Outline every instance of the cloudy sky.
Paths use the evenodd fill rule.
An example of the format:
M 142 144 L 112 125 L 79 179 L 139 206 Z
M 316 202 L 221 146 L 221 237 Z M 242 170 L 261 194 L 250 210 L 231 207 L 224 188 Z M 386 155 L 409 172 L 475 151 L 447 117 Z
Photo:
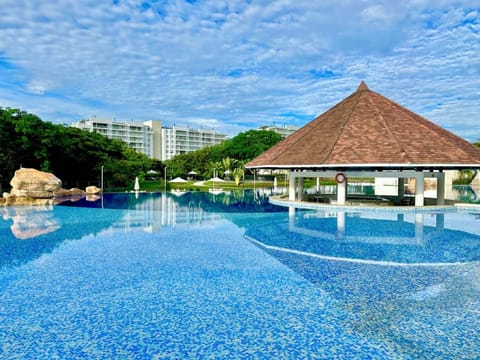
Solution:
M 470 141 L 480 139 L 480 0 L 461 1 L 447 0 L 278 0 L 157 0 L 147 1 L 125 0 L 0 0 L 0 106 L 20 108 L 40 116 L 43 120 L 67 124 L 92 116 L 121 120 L 138 120 L 161 119 L 166 126 L 178 125 L 211 127 L 230 135 L 263 125 L 303 125 L 355 91 L 362 79 L 373 90 L 382 94 Z

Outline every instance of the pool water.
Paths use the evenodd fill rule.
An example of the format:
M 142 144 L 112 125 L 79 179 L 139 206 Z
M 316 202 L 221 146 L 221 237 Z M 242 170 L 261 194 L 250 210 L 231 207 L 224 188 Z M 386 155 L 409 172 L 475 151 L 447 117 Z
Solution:
M 157 359 L 358 358 L 362 359 L 477 358 L 480 350 L 480 213 L 464 211 L 426 211 L 418 212 L 293 210 L 270 205 L 265 197 L 253 192 L 213 194 L 195 192 L 180 194 L 117 194 L 69 203 L 49 208 L 4 208 L 0 228 L 0 359 Z

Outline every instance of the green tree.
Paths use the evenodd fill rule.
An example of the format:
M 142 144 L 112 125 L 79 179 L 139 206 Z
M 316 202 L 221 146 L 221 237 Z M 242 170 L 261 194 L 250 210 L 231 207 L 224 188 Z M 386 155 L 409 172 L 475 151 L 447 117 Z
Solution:
M 160 162 L 154 162 L 144 155 L 136 152 L 120 141 L 110 139 L 100 134 L 87 132 L 82 130 L 62 125 L 55 125 L 51 123 L 42 121 L 39 117 L 18 109 L 0 108 L 0 180 L 3 189 L 7 189 L 15 170 L 21 167 L 30 167 L 53 173 L 62 180 L 64 187 L 83 187 L 90 184 L 99 185 L 101 167 L 104 166 L 104 174 L 108 184 L 120 187 L 128 187 L 136 176 L 142 176 L 153 166 L 161 166 Z
M 250 130 L 239 134 L 235 137 L 226 141 L 223 145 L 223 157 L 230 157 L 234 159 L 247 161 L 251 160 L 270 148 L 281 140 L 281 136 L 277 133 L 273 131 L 259 130 Z
M 249 130 L 219 144 L 189 153 L 178 155 L 165 162 L 168 168 L 169 177 L 185 176 L 189 171 L 194 170 L 206 179 L 213 177 L 215 170 L 219 173 L 223 170 L 224 173 L 238 167 L 243 167 L 243 164 L 257 156 L 277 143 L 281 140 L 281 136 L 273 131 L 255 130 Z

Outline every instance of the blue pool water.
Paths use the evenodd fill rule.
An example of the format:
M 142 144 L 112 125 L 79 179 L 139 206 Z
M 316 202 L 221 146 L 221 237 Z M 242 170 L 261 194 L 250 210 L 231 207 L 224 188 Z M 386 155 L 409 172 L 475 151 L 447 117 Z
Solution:
M 50 208 L 4 208 L 0 226 L 0 359 L 187 359 L 210 358 L 240 359 L 355 358 L 361 359 L 478 358 L 480 349 L 480 213 L 461 211 L 388 212 L 286 209 L 270 205 L 265 197 L 249 192 L 215 195 L 202 193 L 105 195 L 103 199 L 85 199 Z

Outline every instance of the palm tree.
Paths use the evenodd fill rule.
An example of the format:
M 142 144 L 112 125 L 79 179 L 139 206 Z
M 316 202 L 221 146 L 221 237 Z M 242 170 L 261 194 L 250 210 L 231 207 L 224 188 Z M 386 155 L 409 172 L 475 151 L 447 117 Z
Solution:
M 223 171 L 226 178 L 228 179 L 231 173 L 232 166 L 234 165 L 235 160 L 230 158 L 231 157 L 229 157 L 222 159 L 222 161 Z
M 218 176 L 218 172 L 222 167 L 222 163 L 220 162 L 209 162 L 206 167 L 206 171 L 204 174 L 204 176 L 206 179 Z
M 243 165 L 240 167 L 238 167 L 233 170 L 233 174 L 235 181 L 236 186 L 239 186 L 240 182 L 240 181 L 244 175 L 244 170 Z

